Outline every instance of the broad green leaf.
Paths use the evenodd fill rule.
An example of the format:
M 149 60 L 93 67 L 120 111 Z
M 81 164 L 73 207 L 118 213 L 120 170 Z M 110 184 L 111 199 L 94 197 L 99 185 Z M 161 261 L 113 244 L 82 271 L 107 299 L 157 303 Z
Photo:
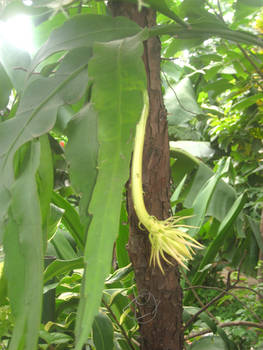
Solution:
M 92 95 L 92 100 L 95 109 L 98 113 L 98 138 L 99 142 L 98 175 L 88 212 L 93 216 L 89 229 L 85 250 L 85 270 L 79 307 L 77 316 L 76 329 L 77 344 L 75 350 L 80 350 L 85 342 L 90 331 L 93 318 L 96 314 L 100 303 L 104 281 L 110 269 L 113 245 L 118 231 L 123 187 L 129 176 L 129 166 L 132 148 L 133 133 L 142 109 L 142 92 L 145 87 L 145 75 L 144 66 L 141 58 L 143 50 L 142 41 L 147 38 L 147 32 L 142 32 L 137 36 L 107 43 L 98 43 L 94 45 L 94 56 L 89 65 L 89 74 L 94 80 Z
M 222 221 L 228 212 L 235 201 L 237 196 L 235 190 L 231 186 L 221 179 L 219 179 L 211 198 L 208 206 L 206 214 L 215 217 L 217 220 Z M 184 201 L 184 205 L 188 208 L 192 208 L 197 194 L 200 190 L 205 184 L 214 174 L 212 170 L 205 164 L 199 161 L 199 166 L 197 171 L 195 175 L 189 191 Z M 176 168 L 174 169 L 175 173 L 176 173 Z
M 8 76 L 3 67 L 1 63 L 0 64 L 0 110 L 4 109 L 7 105 L 9 100 L 9 98 L 11 91 L 12 85 Z
M 229 230 L 233 224 L 243 207 L 246 201 L 246 195 L 242 193 L 237 199 L 223 221 L 222 221 L 220 225 L 216 236 L 209 245 L 206 250 L 203 258 L 199 266 L 198 270 L 202 270 L 205 266 L 213 262 L 216 255 L 231 231 Z M 206 276 L 209 270 L 205 270 L 202 272 L 197 271 L 191 283 L 194 285 L 202 283 Z
M 177 149 L 170 147 L 171 155 L 171 171 L 173 180 L 176 185 L 177 185 L 181 182 L 185 175 L 185 174 L 190 173 L 193 169 L 198 168 L 200 161 L 189 153 L 181 149 Z
M 60 223 L 64 213 L 64 210 L 51 203 L 50 206 L 50 214 L 48 222 L 48 227 L 46 240 L 51 240 L 57 230 L 58 227 Z
M 221 337 L 215 336 L 205 336 L 207 337 L 202 337 L 202 338 L 192 343 L 191 347 L 190 345 L 190 350 L 228 350 L 228 348 L 225 344 Z
M 60 274 L 67 273 L 71 272 L 74 269 L 79 269 L 84 267 L 83 257 L 79 257 L 69 260 L 56 260 L 49 265 L 47 267 L 44 272 L 44 284 L 50 280 L 54 277 Z
M 1 181 L 8 186 L 11 184 L 14 178 L 12 167 L 13 158 L 15 153 L 19 147 L 28 141 L 47 133 L 55 124 L 58 107 L 67 103 L 72 103 L 84 94 L 87 82 L 87 69 L 88 51 L 82 50 L 83 55 L 79 55 L 79 50 L 70 53 L 61 64 L 60 68 L 52 78 L 32 78 L 32 80 L 26 88 L 21 98 L 16 117 L 1 123 L 0 124 L 0 171 L 2 176 Z M 83 56 L 86 51 L 87 57 Z
M 66 158 L 71 166 L 69 168 L 72 185 L 80 195 L 80 219 L 86 233 L 90 221 L 90 217 L 88 212 L 88 208 L 97 176 L 97 156 L 98 152 L 97 129 L 97 115 L 90 104 L 84 107 L 74 118 L 69 124 L 66 133 L 68 137 L 68 142 L 65 151 Z
M 105 280 L 105 284 L 108 285 L 108 284 L 112 284 L 121 280 L 125 277 L 132 271 L 133 271 L 133 268 L 130 263 L 129 265 L 126 266 L 118 269 L 113 273 Z
M 209 159 L 213 157 L 215 151 L 212 148 L 210 142 L 200 141 L 169 141 L 170 149 L 178 148 L 182 149 L 196 157 L 202 159 Z
M 127 308 L 130 309 L 129 305 L 130 301 L 127 297 L 125 293 L 126 293 L 126 288 L 121 288 L 117 289 L 113 288 L 115 289 L 104 289 L 103 292 L 103 300 L 111 309 L 118 320 L 119 322 L 123 313 Z M 136 319 L 133 317 L 126 317 L 124 321 L 123 326 L 126 331 L 128 331 L 133 328 L 136 324 Z
M 260 222 L 253 219 L 251 218 L 253 217 L 248 216 L 247 218 L 250 226 L 251 228 L 258 245 L 258 246 L 262 253 L 263 251 L 263 241 L 260 230 Z
M 17 48 L 6 42 L 2 43 L 1 41 L 0 52 L 0 59 L 1 63 L 5 70 L 14 88 L 19 92 L 23 90 L 25 83 L 27 72 L 31 62 L 31 59 L 28 53 L 22 50 Z
M 61 230 L 63 229 L 58 229 L 56 233 L 53 237 L 51 241 L 51 242 L 54 246 L 60 258 L 65 260 L 69 260 L 77 258 L 77 254 L 76 253 L 69 242 L 65 234 L 65 231 Z
M 113 326 L 111 321 L 105 313 L 100 312 L 98 315 L 96 315 L 94 319 L 92 328 L 93 332 L 93 339 L 95 346 L 97 350 L 113 350 L 114 345 L 113 342 Z
M 26 162 L 23 166 L 23 171 L 17 180 L 11 188 L 12 197 L 4 234 L 4 246 L 5 254 L 6 275 L 8 282 L 8 294 L 15 320 L 15 324 L 12 339 L 8 349 L 13 350 L 31 350 L 36 348 L 41 314 L 43 273 L 42 228 L 41 212 L 35 177 L 39 165 L 40 157 L 40 146 L 39 142 L 33 142 L 29 148 L 28 156 Z
M 262 100 L 263 100 L 263 93 L 259 93 L 252 96 L 244 98 L 232 106 L 232 109 L 243 110 L 248 107 L 256 103 L 257 101 Z
M 80 221 L 80 219 L 79 215 L 73 206 L 65 199 L 59 194 L 55 192 L 53 192 L 52 197 L 52 202 L 57 206 L 65 210 L 62 220 L 63 225 L 65 226 L 72 236 L 76 242 L 78 246 L 78 248 L 82 251 L 84 250 L 85 238 L 83 227 Z
M 238 23 L 242 21 L 242 18 L 244 21 L 244 17 L 245 17 L 249 16 L 262 8 L 262 0 L 237 0 L 235 4 L 235 10 L 234 25 L 236 21 Z
M 196 195 L 196 197 L 193 203 L 194 215 L 188 220 L 187 224 L 194 227 L 189 229 L 189 234 L 194 235 L 198 232 L 202 224 L 207 213 L 208 206 L 211 200 L 213 194 L 215 190 L 217 184 L 219 180 L 227 171 L 229 167 L 230 161 L 229 157 L 226 162 L 221 165 L 218 170 L 216 174 L 209 179 L 208 180 Z
M 70 50 L 80 47 L 92 47 L 94 42 L 105 42 L 119 39 L 135 35 L 140 31 L 140 27 L 134 22 L 122 17 L 112 18 L 114 17 L 99 15 L 80 15 L 66 21 L 61 27 L 54 30 L 46 43 L 42 46 L 33 59 L 31 67 L 31 72 L 42 61 L 51 55 L 59 51 Z
M 164 98 L 165 102 L 168 112 L 168 121 L 169 125 L 178 125 L 183 124 L 191 119 L 198 114 L 202 113 L 201 109 L 197 103 L 192 84 L 189 78 L 185 78 L 177 84 L 171 88 L 167 89 Z
M 48 344 L 52 344 L 52 346 L 55 344 L 63 344 L 67 343 L 68 344 L 73 341 L 72 337 L 67 334 L 63 333 L 55 332 L 49 332 L 41 330 L 40 330 L 39 334 L 42 339 Z

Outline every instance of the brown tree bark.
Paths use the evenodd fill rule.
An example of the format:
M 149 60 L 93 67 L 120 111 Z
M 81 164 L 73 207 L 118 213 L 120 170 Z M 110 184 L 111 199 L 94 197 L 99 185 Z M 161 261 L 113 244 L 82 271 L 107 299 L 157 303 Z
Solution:
M 181 350 L 183 346 L 182 307 L 182 290 L 180 286 L 180 277 L 177 264 L 169 265 L 163 261 L 164 275 L 158 267 L 149 266 L 151 248 L 147 232 L 139 229 L 138 222 L 133 206 L 129 183 L 127 189 L 127 206 L 129 218 L 130 235 L 128 247 L 128 252 L 134 268 L 137 287 L 139 295 L 137 299 L 137 307 L 139 311 L 138 321 L 140 325 L 141 345 L 141 350 Z M 160 219 L 166 219 L 170 214 L 170 181 L 169 150 L 166 111 L 161 90 L 160 69 L 160 42 L 158 38 L 150 38 L 145 44 L 143 59 L 146 67 L 150 108 L 145 140 L 143 162 L 143 178 L 144 198 L 148 212 Z M 112 1 L 109 6 L 114 16 L 123 15 L 138 23 L 142 27 L 150 27 L 156 24 L 154 11 L 145 8 L 139 13 L 136 5 L 124 3 L 120 1 Z

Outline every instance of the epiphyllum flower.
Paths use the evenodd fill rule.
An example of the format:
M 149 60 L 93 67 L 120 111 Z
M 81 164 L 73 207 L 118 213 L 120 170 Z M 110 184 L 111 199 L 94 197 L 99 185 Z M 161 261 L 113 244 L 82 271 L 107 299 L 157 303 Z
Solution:
M 145 227 L 149 233 L 149 238 L 152 247 L 151 252 L 150 262 L 157 263 L 163 273 L 164 273 L 161 263 L 160 257 L 162 257 L 166 262 L 171 263 L 165 255 L 168 255 L 176 260 L 181 265 L 187 268 L 185 262 L 189 259 L 191 259 L 194 252 L 193 248 L 202 248 L 202 245 L 182 230 L 182 227 L 190 227 L 179 222 L 187 217 L 171 217 L 165 220 L 159 220 L 155 217 L 150 215 L 147 211 L 144 203 L 142 181 L 142 160 L 143 154 L 144 138 L 149 109 L 149 100 L 147 90 L 144 93 L 144 105 L 140 120 L 136 127 L 136 131 L 132 167 L 132 177 L 131 181 L 132 187 L 132 195 L 135 211 L 141 225 Z

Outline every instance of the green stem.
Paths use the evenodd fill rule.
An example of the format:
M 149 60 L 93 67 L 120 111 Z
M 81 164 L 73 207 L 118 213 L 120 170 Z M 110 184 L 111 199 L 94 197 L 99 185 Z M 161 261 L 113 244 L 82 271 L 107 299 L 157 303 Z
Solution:
M 167 24 L 153 27 L 149 29 L 149 36 L 169 35 L 173 35 L 180 39 L 186 39 L 201 38 L 203 37 L 208 38 L 213 36 L 217 36 L 225 39 L 237 42 L 246 43 L 252 45 L 256 45 L 263 48 L 263 40 L 252 34 L 240 31 L 234 31 L 227 28 L 213 28 L 211 23 L 208 28 L 206 23 L 198 25 L 192 25 L 187 29 L 183 29 L 175 24 Z

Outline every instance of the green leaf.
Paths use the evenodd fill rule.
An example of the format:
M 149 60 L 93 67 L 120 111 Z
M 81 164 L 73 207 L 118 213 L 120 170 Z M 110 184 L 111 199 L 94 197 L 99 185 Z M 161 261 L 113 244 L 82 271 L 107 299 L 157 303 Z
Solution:
M 98 113 L 98 134 L 99 146 L 98 168 L 99 172 L 90 205 L 89 211 L 93 217 L 89 229 L 85 252 L 85 270 L 80 303 L 77 316 L 76 329 L 77 342 L 76 350 L 80 350 L 85 342 L 90 331 L 93 318 L 96 314 L 100 303 L 104 281 L 110 269 L 113 245 L 118 231 L 123 187 L 129 176 L 129 166 L 132 148 L 133 133 L 136 123 L 140 116 L 142 108 L 142 92 L 145 88 L 145 70 L 141 58 L 143 50 L 142 41 L 147 38 L 147 32 L 142 32 L 137 36 L 107 43 L 95 43 L 94 48 L 94 56 L 89 65 L 89 74 L 94 80 L 92 95 L 92 100 L 95 109 Z
M 41 314 L 43 273 L 43 255 L 42 226 L 41 213 L 36 184 L 35 177 L 39 165 L 40 155 L 40 146 L 39 142 L 33 142 L 28 149 L 26 162 L 23 166 L 23 171 L 17 180 L 11 188 L 12 199 L 10 205 L 4 233 L 4 243 L 6 275 L 8 282 L 8 294 L 15 320 L 15 324 L 12 339 L 9 346 L 9 350 L 31 350 L 36 348 Z
M 4 69 L 1 63 L 0 65 L 0 110 L 4 109 L 7 105 L 9 100 L 9 98 L 11 91 L 12 85 L 9 78 Z
M 27 73 L 27 69 L 30 67 L 31 59 L 28 53 L 20 49 L 16 48 L 10 44 L 6 42 L 2 43 L 1 41 L 0 52 L 0 59 L 1 63 L 5 70 L 14 88 L 19 92 L 23 90 L 25 83 Z
M 86 233 L 90 221 L 90 217 L 88 212 L 88 208 L 97 176 L 97 156 L 98 152 L 97 129 L 97 115 L 92 106 L 88 104 L 79 112 L 69 124 L 66 133 L 68 137 L 68 142 L 65 151 L 66 158 L 69 162 L 70 166 L 70 176 L 72 185 L 81 197 L 79 207 L 80 219 Z
M 201 226 L 204 221 L 205 216 L 207 213 L 208 206 L 211 200 L 213 194 L 215 190 L 217 184 L 220 178 L 225 174 L 229 167 L 230 162 L 230 158 L 228 158 L 225 163 L 222 163 L 218 170 L 216 174 L 210 178 L 208 180 L 196 195 L 196 197 L 193 203 L 194 215 L 188 220 L 187 224 L 194 227 L 189 229 L 188 233 L 194 236 L 199 230 Z
M 210 142 L 200 141 L 171 141 L 169 142 L 170 148 L 180 148 L 198 158 L 203 159 L 209 159 L 213 157 L 214 153 L 214 151 L 211 146 Z
M 158 0 L 144 0 L 145 3 L 150 5 L 154 10 L 158 11 L 163 14 L 172 19 L 176 22 L 180 24 L 184 27 L 187 27 L 187 25 L 181 18 L 176 15 L 176 13 L 171 10 L 168 6 L 166 0 L 162 0 L 161 2 Z M 137 0 L 134 1 L 137 2 Z
M 79 269 L 84 267 L 83 257 L 79 257 L 69 260 L 56 260 L 49 265 L 47 267 L 44 272 L 44 284 L 46 283 L 54 277 L 60 274 L 67 273 L 71 272 L 74 269 Z
M 73 341 L 72 337 L 68 335 L 63 333 L 53 332 L 49 332 L 41 330 L 40 330 L 39 334 L 42 339 L 48 344 L 62 344 L 66 343 L 68 344 Z
M 106 314 L 105 314 L 101 312 L 97 315 L 96 315 L 94 319 L 92 328 L 93 332 L 93 339 L 95 346 L 97 350 L 113 350 L 114 345 L 113 342 L 113 326 L 111 321 Z
M 51 55 L 59 51 L 70 50 L 80 47 L 92 47 L 94 42 L 105 42 L 119 39 L 135 35 L 140 31 L 140 27 L 134 22 L 122 17 L 115 18 L 108 16 L 88 14 L 89 15 L 80 15 L 66 21 L 63 26 L 54 30 L 48 40 L 36 54 L 32 62 L 31 71 L 42 61 Z
M 179 125 L 183 124 L 191 119 L 198 114 L 202 113 L 202 111 L 197 103 L 192 84 L 189 78 L 185 78 L 177 84 L 171 88 L 167 89 L 164 98 L 165 102 L 168 112 L 168 121 L 169 125 Z
M 242 193 L 237 199 L 223 221 L 221 223 L 218 229 L 217 235 L 209 245 L 206 250 L 203 258 L 199 266 L 198 270 L 202 270 L 205 266 L 213 262 L 215 257 L 219 250 L 222 245 L 231 231 L 229 229 L 233 224 L 243 207 L 246 201 L 246 195 Z M 198 271 L 195 275 L 192 281 L 192 285 L 200 284 L 205 278 L 209 270 L 206 270 L 201 273 Z
M 52 156 L 47 134 L 40 137 L 41 154 L 40 155 L 40 163 L 37 175 L 37 179 L 39 196 L 41 209 L 42 218 L 43 236 L 43 244 L 45 245 L 46 240 L 49 233 L 52 234 L 51 232 L 48 232 L 49 228 L 50 220 L 50 203 L 52 194 L 53 184 L 53 167 Z
M 53 237 L 60 223 L 64 213 L 64 210 L 51 203 L 50 206 L 50 214 L 48 223 L 47 240 L 51 240 Z
M 217 220 L 222 221 L 225 217 L 228 212 L 235 201 L 237 196 L 235 190 L 231 186 L 221 179 L 219 179 L 211 198 L 208 204 L 206 215 L 214 216 Z M 190 188 L 184 201 L 184 205 L 188 208 L 192 208 L 197 194 L 200 190 L 205 184 L 215 173 L 205 164 L 199 161 L 199 168 L 194 176 L 193 181 Z
M 254 235 L 255 239 L 257 242 L 259 248 L 263 253 L 263 241 L 260 230 L 260 222 L 256 221 L 249 216 L 247 218 L 252 231 Z
M 28 141 L 47 133 L 55 124 L 58 107 L 67 103 L 73 103 L 75 99 L 79 99 L 84 94 L 87 82 L 87 66 L 88 54 L 87 50 L 82 49 L 82 56 L 78 50 L 67 56 L 54 76 L 50 78 L 32 78 L 30 83 L 26 88 L 21 98 L 16 117 L 0 123 L 0 162 L 1 182 L 8 186 L 13 182 L 14 176 L 12 168 L 13 166 L 13 158 L 15 153 L 19 147 Z
M 58 229 L 56 233 L 53 237 L 51 241 L 51 242 L 54 246 L 58 254 L 61 259 L 68 260 L 75 259 L 77 256 L 76 252 L 74 250 L 68 240 L 65 234 L 65 231 Z
M 205 336 L 207 337 L 203 337 L 199 340 L 194 342 L 193 343 L 190 348 L 190 350 L 205 350 L 203 349 L 210 350 L 228 350 L 228 349 L 221 337 L 215 336 Z
M 75 240 L 79 248 L 82 252 L 84 249 L 85 237 L 83 227 L 80 221 L 80 219 L 79 215 L 73 206 L 65 199 L 62 196 L 55 192 L 53 192 L 52 197 L 52 202 L 57 206 L 65 210 L 62 220 L 63 225 L 65 226 Z
M 133 271 L 133 268 L 130 263 L 129 265 L 126 266 L 118 269 L 105 280 L 105 284 L 112 284 L 121 280 L 125 277 L 132 271 Z
M 121 208 L 120 219 L 118 232 L 118 236 L 116 240 L 116 255 L 119 268 L 127 266 L 130 262 L 129 256 L 126 247 L 128 243 L 129 235 L 129 228 L 127 214 L 125 204 L 123 201 Z
M 258 100 L 263 99 L 263 93 L 259 93 L 252 96 L 244 98 L 232 106 L 232 109 L 243 110 L 248 107 L 256 103 Z

